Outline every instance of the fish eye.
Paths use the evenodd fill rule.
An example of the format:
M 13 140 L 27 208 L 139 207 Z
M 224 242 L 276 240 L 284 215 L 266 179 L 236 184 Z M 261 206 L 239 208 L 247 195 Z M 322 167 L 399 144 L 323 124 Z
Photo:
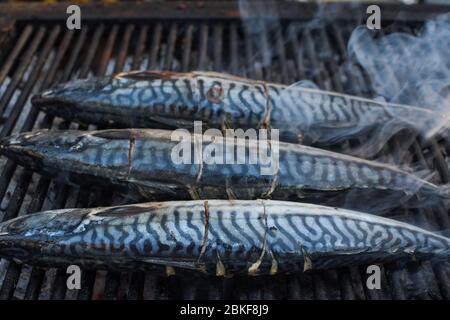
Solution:
M 55 225 L 54 218 L 56 214 L 54 213 L 46 213 L 42 212 L 17 218 L 8 223 L 5 231 L 12 234 L 23 233 L 30 235 L 34 234 L 38 234 L 42 232 L 56 230 L 62 230 L 64 226 L 60 225 Z
M 7 231 L 10 232 L 19 232 L 22 226 L 23 229 L 23 225 L 18 223 L 18 222 L 15 221 L 15 222 L 10 223 L 7 227 Z
M 26 230 L 29 226 L 30 224 L 27 219 L 17 219 L 19 220 L 12 221 L 12 222 L 8 224 L 7 229 L 8 232 L 15 233 L 19 233 Z

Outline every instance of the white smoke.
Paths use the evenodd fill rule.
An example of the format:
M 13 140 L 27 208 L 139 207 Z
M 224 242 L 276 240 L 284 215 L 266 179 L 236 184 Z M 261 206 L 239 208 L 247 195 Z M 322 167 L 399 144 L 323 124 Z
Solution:
M 404 33 L 394 33 L 374 39 L 374 33 L 363 26 L 356 28 L 351 35 L 348 45 L 348 52 L 350 57 L 355 59 L 365 69 L 371 80 L 375 92 L 390 102 L 402 103 L 430 109 L 450 115 L 450 13 L 439 16 L 433 20 L 427 21 L 421 31 L 416 35 Z

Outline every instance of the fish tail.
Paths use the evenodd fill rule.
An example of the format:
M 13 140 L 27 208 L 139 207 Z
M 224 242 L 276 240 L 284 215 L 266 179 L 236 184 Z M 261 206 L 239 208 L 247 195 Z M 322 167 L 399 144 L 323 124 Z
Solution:
M 443 200 L 447 200 L 450 201 L 450 183 L 448 183 L 441 186 L 439 191 L 439 195 Z

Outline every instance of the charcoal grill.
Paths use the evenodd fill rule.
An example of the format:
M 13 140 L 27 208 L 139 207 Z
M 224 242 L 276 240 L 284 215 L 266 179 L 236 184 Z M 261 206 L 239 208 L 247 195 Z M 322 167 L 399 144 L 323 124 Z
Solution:
M 311 27 L 308 22 L 317 17 L 318 8 L 315 4 L 279 3 L 260 21 L 270 21 L 270 28 L 261 27 L 257 32 L 249 32 L 240 18 L 238 4 L 232 1 L 210 2 L 166 2 L 162 3 L 116 4 L 82 4 L 82 30 L 68 31 L 65 24 L 67 4 L 0 4 L 0 137 L 35 128 L 88 128 L 43 114 L 31 106 L 29 97 L 45 88 L 62 81 L 135 69 L 212 70 L 276 82 L 289 83 L 304 79 L 312 80 L 324 89 L 370 97 L 373 93 L 369 79 L 361 67 L 343 77 L 336 76 L 346 58 L 346 45 L 351 31 L 366 18 L 365 8 L 347 4 L 321 5 L 322 22 Z M 160 274 L 138 272 L 126 273 L 99 271 L 83 271 L 81 290 L 67 290 L 65 269 L 42 269 L 19 265 L 13 261 L 0 260 L 0 299 L 300 299 L 450 299 L 450 268 L 445 265 L 432 265 L 428 262 L 403 264 L 393 263 L 382 265 L 382 290 L 369 290 L 366 286 L 367 275 L 365 266 L 293 275 L 241 278 L 185 277 L 179 274 L 170 277 Z M 41 210 L 69 207 L 88 207 L 120 203 L 122 199 L 108 190 L 99 190 L 95 186 L 81 189 L 25 169 L 4 158 L 0 158 L 0 177 L 1 221 Z M 391 31 L 415 32 L 427 18 L 450 10 L 447 6 L 412 6 L 382 5 L 383 23 Z M 440 183 L 449 183 L 450 173 L 445 159 L 448 149 L 442 141 L 416 141 L 408 149 L 408 155 L 397 160 L 401 165 L 411 160 L 438 174 Z M 449 207 L 432 210 L 402 210 L 394 213 L 396 218 L 433 230 L 450 229 Z M 387 148 L 404 148 L 401 138 L 390 141 Z M 255 19 L 250 11 L 246 19 Z

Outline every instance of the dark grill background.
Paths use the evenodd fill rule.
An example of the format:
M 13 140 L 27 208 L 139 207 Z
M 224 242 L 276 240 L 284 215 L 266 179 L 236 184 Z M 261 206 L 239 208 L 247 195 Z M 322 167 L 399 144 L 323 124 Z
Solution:
M 304 79 L 313 80 L 320 88 L 370 97 L 373 93 L 367 75 L 357 66 L 342 73 L 340 65 L 346 60 L 346 45 L 351 32 L 360 22 L 360 17 L 336 19 L 313 27 L 304 23 L 313 17 L 311 7 L 297 5 L 296 10 L 302 13 L 299 19 L 281 17 L 278 22 L 267 24 L 257 33 L 248 33 L 237 16 L 224 15 L 219 11 L 209 10 L 204 4 L 194 6 L 191 12 L 182 5 L 174 5 L 161 16 L 173 19 L 141 19 L 144 14 L 137 9 L 134 16 L 114 22 L 111 16 L 98 14 L 85 21 L 80 31 L 68 31 L 65 26 L 65 8 L 57 14 L 36 13 L 13 20 L 8 10 L 0 11 L 0 137 L 35 128 L 88 128 L 40 113 L 30 105 L 30 96 L 54 84 L 73 79 L 137 69 L 164 69 L 180 71 L 199 70 L 215 70 L 267 81 L 289 83 Z M 98 271 L 84 271 L 82 279 L 82 289 L 78 291 L 67 291 L 65 270 L 33 268 L 2 259 L 0 263 L 0 299 L 99 299 L 168 299 L 221 298 L 266 299 L 450 299 L 450 270 L 448 266 L 413 262 L 403 265 L 393 263 L 382 266 L 382 290 L 366 290 L 365 266 L 294 275 L 280 275 L 269 277 L 217 278 L 173 276 L 143 272 L 121 273 Z M 41 210 L 68 207 L 87 207 L 123 203 L 121 197 L 106 190 L 80 188 L 55 181 L 23 168 L 4 158 L 0 158 L 0 217 L 2 221 Z M 404 157 L 392 159 L 400 164 L 419 163 L 421 167 L 438 172 L 436 182 L 449 183 L 450 174 L 445 157 L 449 148 L 443 142 L 435 141 L 424 143 L 417 139 Z M 433 230 L 450 229 L 449 208 L 442 208 L 438 210 L 398 211 L 392 214 L 396 218 Z M 424 22 L 417 18 L 395 23 L 380 33 L 396 31 L 413 32 Z M 384 153 L 388 155 L 392 149 L 402 149 L 402 140 L 399 136 L 385 148 Z M 427 11 L 442 14 L 442 8 Z M 230 5 L 230 12 L 236 11 L 236 6 Z M 391 21 L 382 21 L 388 26 Z M 114 11 L 119 16 L 120 10 Z

